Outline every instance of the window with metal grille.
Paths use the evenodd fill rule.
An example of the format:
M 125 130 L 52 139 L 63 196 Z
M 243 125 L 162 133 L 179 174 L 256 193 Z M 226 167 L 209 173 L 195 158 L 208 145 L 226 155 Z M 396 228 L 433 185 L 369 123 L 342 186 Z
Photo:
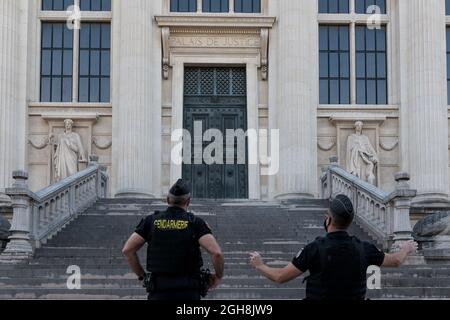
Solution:
M 202 8 L 203 12 L 229 12 L 229 0 L 203 0 L 202 4 Z
M 196 12 L 197 10 L 197 0 L 171 0 L 170 3 L 170 11 L 173 12 Z
M 47 11 L 63 11 L 67 10 L 68 7 L 74 4 L 74 0 L 42 0 L 42 10 Z
M 234 11 L 238 13 L 261 13 L 261 0 L 234 0 Z
M 80 0 L 80 7 L 81 11 L 111 11 L 111 0 Z
M 358 25 L 356 28 L 356 92 L 358 104 L 387 104 L 387 63 L 386 40 L 386 28 L 384 25 L 379 29 L 370 30 L 365 26 Z
M 110 96 L 110 23 L 83 23 L 80 34 L 79 69 L 79 102 L 110 102 Z
M 350 56 L 349 33 L 349 27 L 346 25 L 321 25 L 319 28 L 320 53 L 319 51 L 320 61 L 319 65 L 320 73 L 320 104 L 350 104 Z
M 375 11 L 371 10 L 369 10 L 371 6 L 376 6 L 380 9 L 379 13 L 382 14 L 386 14 L 386 0 L 355 0 L 355 12 L 359 14 L 368 14 L 366 13 L 372 14 L 376 13 Z
M 66 23 L 43 23 L 41 33 L 41 79 L 40 100 L 43 102 L 68 102 L 72 101 L 72 90 L 73 58 L 73 31 L 68 29 Z
M 184 91 L 186 96 L 246 96 L 246 68 L 204 68 L 188 67 L 185 71 L 185 82 Z
M 326 13 L 330 14 L 337 13 L 349 13 L 349 0 L 319 0 L 319 13 Z

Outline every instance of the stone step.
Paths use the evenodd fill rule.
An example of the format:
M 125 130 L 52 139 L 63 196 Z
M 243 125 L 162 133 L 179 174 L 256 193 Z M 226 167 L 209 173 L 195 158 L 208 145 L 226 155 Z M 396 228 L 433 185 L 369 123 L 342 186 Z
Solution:
M 64 277 L 52 278 L 37 277 L 33 278 L 10 278 L 0 277 L 0 287 L 4 289 L 13 288 L 32 288 L 67 289 L 66 285 L 68 274 Z M 436 288 L 450 288 L 450 278 L 403 278 L 383 276 L 381 283 L 381 288 L 404 288 L 413 287 Z M 129 274 L 121 276 L 98 277 L 88 276 L 90 277 L 83 276 L 81 281 L 83 289 L 89 289 L 100 288 L 104 289 L 127 288 L 139 288 L 139 284 L 133 274 Z M 219 288 L 252 288 L 256 287 L 265 288 L 303 288 L 304 286 L 301 281 L 295 281 L 282 285 L 278 285 L 271 282 L 264 278 L 258 277 L 229 277 L 224 278 Z
M 85 299 L 89 300 L 102 299 L 146 299 L 145 290 L 142 288 L 127 288 L 101 289 L 97 288 L 77 290 L 38 288 L 0 289 L 0 299 Z M 304 298 L 305 294 L 305 289 L 301 288 L 268 288 L 260 287 L 258 288 L 219 288 L 209 294 L 208 299 L 235 300 L 245 299 L 246 300 L 296 300 Z M 413 299 L 419 297 L 422 299 L 430 299 L 445 298 L 449 296 L 450 292 L 450 288 L 424 288 L 413 287 L 409 288 L 388 288 L 380 290 L 372 290 L 368 292 L 368 298 L 375 299 L 403 299 L 408 298 Z

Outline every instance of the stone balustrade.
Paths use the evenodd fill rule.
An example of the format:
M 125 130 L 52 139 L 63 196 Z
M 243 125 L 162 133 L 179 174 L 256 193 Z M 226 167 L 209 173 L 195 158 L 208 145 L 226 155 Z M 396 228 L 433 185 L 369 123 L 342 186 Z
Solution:
M 321 178 L 322 196 L 324 198 L 331 199 L 339 194 L 345 194 L 352 200 L 355 210 L 355 220 L 359 224 L 386 249 L 396 250 L 401 243 L 413 239 L 410 218 L 410 213 L 411 201 L 416 195 L 416 190 L 412 190 L 408 183 L 410 179 L 409 174 L 402 172 L 395 174 L 395 178 L 397 185 L 394 191 L 390 194 L 352 175 L 338 165 L 338 161 L 337 157 L 332 157 L 330 166 L 323 174 Z
M 13 214 L 10 241 L 0 257 L 0 262 L 7 263 L 15 263 L 26 261 L 33 256 L 34 249 L 39 247 L 58 232 L 67 224 L 101 198 L 107 197 L 108 177 L 105 167 L 98 165 L 98 156 L 90 156 L 90 162 L 88 168 L 75 174 L 36 193 L 31 192 L 27 186 L 28 174 L 22 171 L 16 171 L 12 174 L 15 181 L 12 187 L 5 191 L 12 200 Z

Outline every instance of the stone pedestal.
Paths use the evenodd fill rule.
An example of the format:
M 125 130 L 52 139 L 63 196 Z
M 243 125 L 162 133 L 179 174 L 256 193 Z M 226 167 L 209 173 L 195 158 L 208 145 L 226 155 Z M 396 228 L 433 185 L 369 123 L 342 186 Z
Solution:
M 448 139 L 448 116 L 446 86 L 445 10 L 445 1 L 437 0 L 400 0 L 398 9 L 400 24 L 400 70 L 401 74 L 400 141 L 402 159 L 401 163 L 403 170 L 407 170 L 411 175 L 411 187 L 418 190 L 418 195 L 413 201 L 413 206 L 442 206 L 442 203 L 448 203 L 449 174 Z
M 154 106 L 152 94 L 154 81 L 160 81 L 161 74 L 152 69 L 153 61 L 152 51 L 153 37 L 153 22 L 152 1 L 144 0 L 131 0 L 127 1 L 115 0 L 113 4 L 113 41 L 114 45 L 113 56 L 113 69 L 114 79 L 112 91 L 113 115 L 113 139 L 112 148 L 113 188 L 112 192 L 117 197 L 148 198 L 153 196 L 153 170 L 152 161 L 160 157 L 159 150 L 153 150 L 153 140 L 161 137 L 154 135 L 154 126 L 160 123 L 161 119 L 155 117 L 154 108 L 161 108 L 160 104 Z
M 27 26 L 26 21 L 28 13 L 28 0 L 2 0 L 0 3 L 0 51 L 0 206 L 5 205 L 10 205 L 10 199 L 4 195 L 5 189 L 12 185 L 11 173 L 18 168 L 25 169 L 25 164 L 26 99 L 27 37 Z
M 317 196 L 317 124 L 318 90 L 318 44 L 317 5 L 316 1 L 306 0 L 283 0 L 278 2 L 278 10 L 279 14 L 278 25 L 278 101 L 277 105 L 278 115 L 278 128 L 280 132 L 280 170 L 276 178 L 276 191 L 278 199 L 301 198 L 311 198 Z
M 28 174 L 23 171 L 14 171 L 13 176 L 16 181 L 11 189 L 8 189 L 8 193 L 11 195 L 12 205 L 14 212 L 12 224 L 10 232 L 9 242 L 5 250 L 0 257 L 0 263 L 15 264 L 28 261 L 33 255 L 34 250 L 32 246 L 30 236 L 32 215 L 31 217 L 29 190 L 26 182 L 28 179 Z

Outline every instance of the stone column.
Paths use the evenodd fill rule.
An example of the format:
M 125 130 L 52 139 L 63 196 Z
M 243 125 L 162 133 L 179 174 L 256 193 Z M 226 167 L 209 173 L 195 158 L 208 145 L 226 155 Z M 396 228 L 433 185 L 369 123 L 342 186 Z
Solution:
M 153 184 L 153 166 L 152 162 L 160 156 L 159 150 L 153 150 L 154 140 L 161 138 L 153 134 L 155 125 L 160 125 L 160 119 L 155 118 L 152 108 L 162 108 L 153 104 L 153 81 L 160 81 L 161 73 L 152 69 L 153 18 L 152 1 L 144 0 L 113 0 L 113 76 L 114 80 L 112 91 L 113 117 L 113 165 L 113 193 L 118 197 L 129 197 L 148 198 L 154 195 Z
M 27 24 L 28 0 L 2 0 L 0 3 L 0 34 L 0 206 L 9 203 L 9 198 L 4 195 L 5 189 L 11 186 L 13 182 L 12 177 L 12 172 L 17 169 L 25 170 L 26 124 L 26 77 L 27 55 Z
M 278 107 L 278 127 L 280 131 L 280 170 L 276 180 L 277 198 L 283 199 L 290 198 L 315 197 L 318 191 L 317 162 L 317 109 L 319 100 L 318 93 L 318 27 L 317 18 L 317 2 L 309 0 L 279 0 L 278 5 L 279 16 L 278 21 Z
M 413 201 L 413 205 L 423 205 L 448 204 L 449 173 L 448 140 L 448 114 L 446 96 L 446 64 L 445 1 L 439 0 L 399 0 L 400 38 L 401 102 L 400 121 L 401 150 L 402 158 L 402 170 L 409 172 L 411 176 L 411 187 L 419 192 L 417 198 Z

